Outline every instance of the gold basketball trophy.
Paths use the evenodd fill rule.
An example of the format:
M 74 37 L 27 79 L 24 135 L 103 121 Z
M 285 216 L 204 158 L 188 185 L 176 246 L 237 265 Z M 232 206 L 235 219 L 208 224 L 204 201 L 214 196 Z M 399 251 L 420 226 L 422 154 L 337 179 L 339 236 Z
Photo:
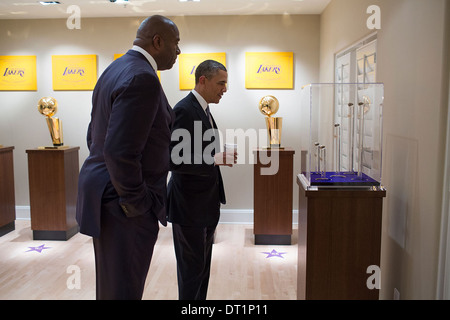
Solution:
M 53 144 L 53 147 L 40 147 L 46 149 L 57 149 L 63 147 L 62 123 L 60 119 L 56 117 L 51 117 L 57 112 L 58 106 L 56 99 L 52 97 L 44 97 L 39 100 L 38 105 L 38 110 L 42 115 L 46 116 L 46 121 L 49 129 Z
M 282 121 L 282 117 L 271 117 L 279 110 L 279 103 L 276 97 L 270 95 L 266 95 L 260 100 L 259 105 L 259 109 L 262 114 L 266 116 L 265 121 L 266 121 L 266 125 L 268 132 L 268 136 L 270 145 L 268 149 L 272 148 L 277 149 L 285 149 L 281 145 Z

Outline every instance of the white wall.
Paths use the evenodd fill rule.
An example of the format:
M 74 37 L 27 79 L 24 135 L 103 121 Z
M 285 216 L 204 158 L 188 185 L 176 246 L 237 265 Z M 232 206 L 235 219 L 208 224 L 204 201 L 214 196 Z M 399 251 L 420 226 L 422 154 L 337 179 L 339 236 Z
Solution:
M 442 196 L 446 123 L 448 105 L 444 102 L 448 96 L 447 73 L 447 59 L 446 48 L 449 34 L 445 34 L 445 12 L 449 7 L 444 0 L 333 0 L 321 16 L 321 42 L 320 81 L 325 82 L 333 80 L 334 54 L 371 33 L 366 26 L 366 21 L 369 16 L 366 12 L 367 6 L 375 4 L 381 7 L 381 28 L 378 33 L 377 81 L 385 83 L 385 96 L 383 114 L 384 136 L 382 181 L 388 191 L 384 201 L 381 268 L 381 299 L 392 299 L 394 288 L 400 291 L 400 299 L 435 299 L 437 283 L 437 272 Z
M 299 91 L 304 84 L 319 81 L 319 35 L 320 15 L 285 16 L 231 16 L 173 17 L 180 30 L 181 39 L 180 46 L 183 53 L 215 52 L 226 52 L 229 77 L 229 90 L 218 105 L 213 105 L 211 110 L 221 130 L 241 128 L 245 130 L 250 128 L 265 129 L 264 117 L 258 112 L 258 103 L 261 97 L 268 94 L 276 96 L 280 102 L 280 110 L 277 115 L 284 118 L 282 143 L 296 149 L 295 173 L 299 171 Z M 65 145 L 80 146 L 80 166 L 88 154 L 85 139 L 87 127 L 90 117 L 92 91 L 53 91 L 51 76 L 51 55 L 64 54 L 98 54 L 98 76 L 112 62 L 114 53 L 124 53 L 130 48 L 141 19 L 132 18 L 81 19 L 81 30 L 68 30 L 64 19 L 46 20 L 0 20 L 0 55 L 37 55 L 38 91 L 0 92 L 0 144 L 15 146 L 14 156 L 16 199 L 17 206 L 29 206 L 27 160 L 25 150 L 51 144 L 49 133 L 43 116 L 37 112 L 37 101 L 44 96 L 53 96 L 59 103 L 58 117 L 63 120 L 64 140 Z M 249 51 L 294 51 L 294 90 L 245 90 L 245 53 Z M 223 168 L 228 203 L 223 209 L 228 210 L 247 212 L 253 208 L 253 167 L 248 163 L 231 168 Z M 178 90 L 178 62 L 171 70 L 162 72 L 161 80 L 172 107 L 189 92 Z M 294 192 L 294 208 L 297 209 L 297 187 L 293 176 Z M 247 158 L 253 156 L 248 150 Z

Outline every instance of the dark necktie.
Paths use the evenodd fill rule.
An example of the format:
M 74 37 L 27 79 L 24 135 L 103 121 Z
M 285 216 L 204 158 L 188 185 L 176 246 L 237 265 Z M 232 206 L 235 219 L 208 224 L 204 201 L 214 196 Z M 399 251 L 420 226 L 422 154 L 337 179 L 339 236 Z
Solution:
M 214 143 L 216 152 L 219 152 L 220 150 L 220 140 L 218 135 L 216 131 L 218 130 L 214 128 L 212 117 L 210 112 L 209 105 L 208 105 L 205 111 L 206 111 L 206 113 L 212 128 L 215 129 L 214 132 Z
M 209 104 L 206 109 L 206 113 L 209 121 L 212 127 L 214 127 L 213 124 L 213 123 L 209 107 Z

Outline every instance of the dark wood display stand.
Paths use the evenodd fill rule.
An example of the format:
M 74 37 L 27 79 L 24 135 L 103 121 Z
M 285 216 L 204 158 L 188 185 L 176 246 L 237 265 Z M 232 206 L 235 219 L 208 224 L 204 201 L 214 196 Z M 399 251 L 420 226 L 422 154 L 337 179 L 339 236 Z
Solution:
M 283 149 L 258 149 L 254 151 L 256 158 L 256 162 L 254 166 L 254 226 L 255 244 L 268 244 L 291 245 L 292 225 L 293 193 L 293 158 L 295 151 L 289 148 Z M 273 161 L 278 158 L 278 170 L 267 169 L 270 167 L 275 168 Z M 267 174 L 267 172 L 261 172 L 261 169 L 271 170 L 273 174 Z M 269 158 L 273 163 L 268 163 Z
M 298 284 L 297 299 L 346 299 L 353 300 L 358 299 L 371 300 L 379 298 L 379 290 L 367 288 L 367 280 L 374 272 L 367 273 L 367 268 L 372 265 L 380 267 L 382 212 L 382 205 L 386 192 L 384 188 L 376 187 L 369 189 L 329 189 L 307 190 L 299 175 L 296 180 L 299 187 L 298 267 Z
M 34 240 L 67 240 L 78 232 L 79 228 L 75 218 L 79 169 L 79 160 L 78 153 L 79 147 L 68 147 L 57 149 L 41 149 L 41 148 L 26 150 L 28 157 L 29 187 L 31 216 L 31 226 Z
M 15 230 L 15 220 L 16 216 L 15 205 L 14 174 L 13 159 L 13 151 L 14 147 L 11 146 L 7 147 L 0 146 L 0 236 Z

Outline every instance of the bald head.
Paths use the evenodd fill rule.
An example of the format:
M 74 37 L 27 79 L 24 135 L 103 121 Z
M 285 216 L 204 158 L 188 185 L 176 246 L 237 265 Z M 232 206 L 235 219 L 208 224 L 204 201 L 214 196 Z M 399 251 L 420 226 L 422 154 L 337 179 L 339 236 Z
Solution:
M 145 44 L 151 42 L 154 36 L 158 34 L 165 34 L 169 31 L 177 28 L 175 24 L 169 19 L 163 16 L 158 15 L 154 15 L 147 18 L 141 23 L 137 31 L 136 38 L 133 44 L 140 45 Z
M 178 47 L 178 42 L 180 41 L 178 29 L 174 22 L 163 16 L 155 15 L 147 18 L 142 22 L 137 31 L 136 38 L 132 44 L 139 46 L 148 52 L 155 60 L 158 66 L 158 70 L 163 70 L 170 69 L 176 61 L 176 58 L 180 51 Z

